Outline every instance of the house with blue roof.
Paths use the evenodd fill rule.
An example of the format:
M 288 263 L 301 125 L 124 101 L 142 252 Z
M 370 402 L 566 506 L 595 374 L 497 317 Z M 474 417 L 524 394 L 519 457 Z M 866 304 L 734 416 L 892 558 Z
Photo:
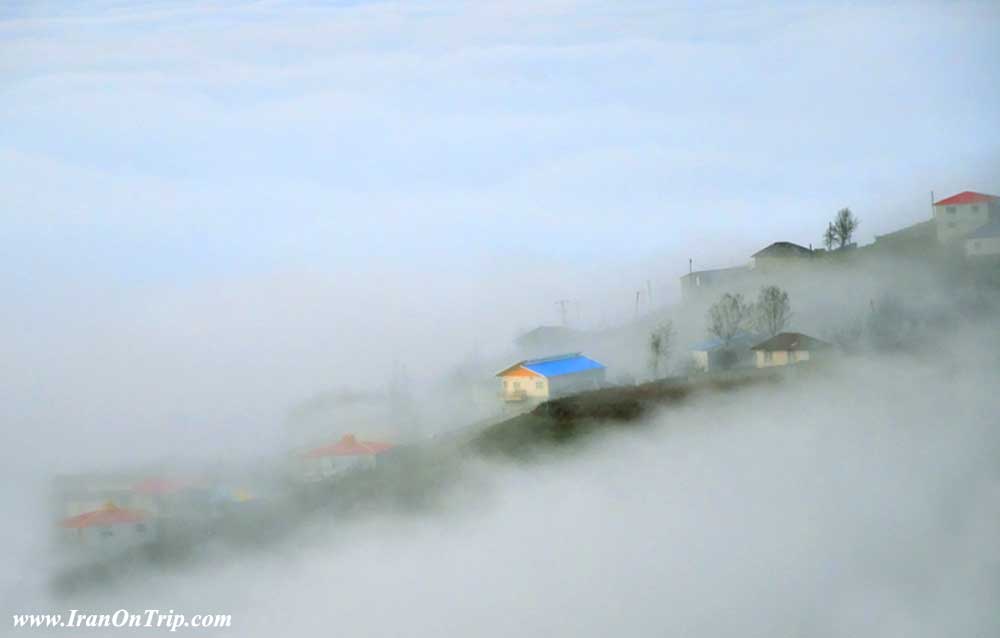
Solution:
M 501 396 L 506 402 L 532 401 L 540 401 L 577 392 L 599 388 L 604 385 L 606 366 L 579 353 L 569 353 L 550 357 L 520 361 L 500 371 L 496 375 L 501 381 Z
M 707 372 L 712 370 L 739 367 L 752 367 L 754 363 L 754 353 L 751 349 L 761 338 L 750 333 L 742 332 L 730 338 L 728 345 L 718 338 L 713 338 L 691 345 L 689 349 L 696 369 Z

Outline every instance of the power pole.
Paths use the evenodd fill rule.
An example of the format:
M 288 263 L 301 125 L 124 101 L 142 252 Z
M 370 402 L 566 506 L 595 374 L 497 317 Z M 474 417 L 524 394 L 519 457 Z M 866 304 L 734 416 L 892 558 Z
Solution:
M 567 305 L 570 301 L 566 299 L 562 299 L 555 302 L 560 308 L 560 313 L 562 325 L 563 327 L 567 327 Z
M 637 320 L 639 316 L 639 308 L 640 304 L 641 290 L 637 290 L 635 298 L 635 319 Z

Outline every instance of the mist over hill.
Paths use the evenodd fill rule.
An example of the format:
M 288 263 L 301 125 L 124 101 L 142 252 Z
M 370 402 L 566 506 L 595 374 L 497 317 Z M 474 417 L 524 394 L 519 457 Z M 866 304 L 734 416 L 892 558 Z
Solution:
M 5 614 L 164 610 L 232 615 L 232 627 L 193 635 L 422 635 L 971 636 L 1000 634 L 994 604 L 999 594 L 1000 269 L 987 237 L 976 260 L 948 202 L 961 193 L 986 225 L 1000 194 L 1000 7 L 988 2 L 750 4 L 587 0 L 162 2 L 17 2 L 0 5 L 0 213 L 4 251 L 0 321 L 0 492 L 8 521 L 0 530 L 0 610 Z M 764 285 L 789 296 L 788 330 L 823 346 L 825 354 L 773 370 L 754 367 L 763 334 L 748 334 L 743 368 L 699 369 L 692 351 L 711 336 L 709 310 L 727 293 L 754 302 Z M 498 373 L 526 360 L 578 352 L 591 359 L 596 381 L 567 395 L 506 402 Z M 861 223 L 840 249 L 818 250 L 830 221 L 848 206 Z M 777 267 L 753 256 L 778 242 L 795 257 Z M 163 626 L 113 630 L 155 636 Z

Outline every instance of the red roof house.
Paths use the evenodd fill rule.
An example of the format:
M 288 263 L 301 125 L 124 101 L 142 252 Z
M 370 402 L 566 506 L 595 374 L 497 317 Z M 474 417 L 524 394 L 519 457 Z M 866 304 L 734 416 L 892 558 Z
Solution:
M 996 201 L 1000 201 L 1000 197 L 971 191 L 965 191 L 938 201 L 934 203 L 935 206 L 946 205 L 957 205 L 981 203 L 988 203 Z
M 104 508 L 64 519 L 60 523 L 61 527 L 72 529 L 83 529 L 96 526 L 104 527 L 116 524 L 131 524 L 143 522 L 148 518 L 143 511 L 120 508 L 109 502 Z
M 335 443 L 313 449 L 303 454 L 304 458 L 319 458 L 331 456 L 373 456 L 394 447 L 391 443 L 358 440 L 353 434 L 347 434 Z

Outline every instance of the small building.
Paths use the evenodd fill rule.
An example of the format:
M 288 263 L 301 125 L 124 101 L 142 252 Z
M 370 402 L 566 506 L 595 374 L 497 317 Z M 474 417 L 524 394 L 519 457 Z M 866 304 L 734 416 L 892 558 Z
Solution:
M 814 250 L 790 242 L 780 241 L 772 244 L 752 255 L 752 266 L 754 270 L 765 272 L 781 269 L 785 269 L 791 266 L 797 266 L 812 258 Z
M 680 278 L 681 291 L 683 300 L 688 301 L 705 294 L 713 294 L 723 291 L 743 286 L 752 274 L 750 267 L 742 266 L 728 268 L 697 271 L 690 272 Z
M 991 223 L 1000 221 L 1000 197 L 971 191 L 965 191 L 934 203 L 933 208 L 938 240 L 943 243 L 950 243 L 962 240 L 978 229 Z
M 756 368 L 762 368 L 788 365 L 813 359 L 818 352 L 829 349 L 832 344 L 801 333 L 789 332 L 783 332 L 760 343 L 751 348 L 756 354 Z
M 60 523 L 60 527 L 66 530 L 64 539 L 72 546 L 85 548 L 91 550 L 116 552 L 139 546 L 156 540 L 156 529 L 149 515 L 141 510 L 121 508 L 109 501 L 101 508 L 64 519 Z
M 346 434 L 334 443 L 315 448 L 301 454 L 301 475 L 307 481 L 318 481 L 348 473 L 357 470 L 373 468 L 377 463 L 376 457 L 394 447 L 391 443 L 361 440 L 352 434 Z
M 988 258 L 992 257 L 995 258 L 1000 257 L 1000 221 L 995 221 L 978 229 L 970 234 L 965 240 L 965 256 L 971 259 Z
M 604 385 L 606 368 L 603 364 L 584 356 L 580 353 L 570 353 L 551 357 L 521 361 L 500 371 L 496 375 L 501 381 L 501 397 L 508 402 L 516 402 L 529 400 L 540 401 L 576 392 L 598 388 Z
M 719 369 L 728 369 L 736 367 L 751 367 L 755 364 L 754 354 L 751 347 L 761 339 L 757 336 L 747 333 L 740 333 L 729 340 L 728 344 L 716 337 L 694 344 L 689 348 L 694 366 L 697 370 L 707 372 Z

